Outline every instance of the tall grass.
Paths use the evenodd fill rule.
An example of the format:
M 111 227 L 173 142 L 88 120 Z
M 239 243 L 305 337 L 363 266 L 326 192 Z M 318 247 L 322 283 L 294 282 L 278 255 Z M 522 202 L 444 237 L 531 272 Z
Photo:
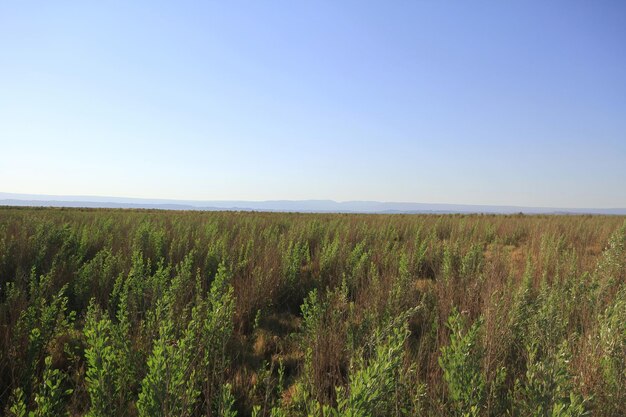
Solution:
M 626 416 L 626 223 L 624 217 L 603 216 L 382 215 L 172 212 L 131 210 L 0 208 L 0 411 L 12 416 L 77 415 L 102 416 L 541 416 Z

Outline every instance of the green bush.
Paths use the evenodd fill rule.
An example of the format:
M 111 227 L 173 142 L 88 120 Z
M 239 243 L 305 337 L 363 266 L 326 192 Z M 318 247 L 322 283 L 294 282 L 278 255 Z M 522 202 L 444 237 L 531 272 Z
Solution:
M 479 339 L 482 321 L 479 317 L 467 330 L 466 320 L 456 309 L 449 317 L 447 325 L 450 332 L 450 342 L 448 346 L 442 347 L 439 363 L 443 371 L 443 378 L 447 385 L 448 393 L 453 405 L 456 415 L 467 417 L 480 415 L 486 399 L 486 380 L 481 368 L 482 354 L 482 347 Z

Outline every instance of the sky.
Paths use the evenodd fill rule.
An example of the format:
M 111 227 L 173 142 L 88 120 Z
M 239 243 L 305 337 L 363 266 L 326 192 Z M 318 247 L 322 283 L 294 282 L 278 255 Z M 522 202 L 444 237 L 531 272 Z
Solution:
M 212 1 L 0 2 L 0 192 L 206 200 L 318 199 L 568 207 L 626 207 L 626 3 L 619 1 L 344 1 Z

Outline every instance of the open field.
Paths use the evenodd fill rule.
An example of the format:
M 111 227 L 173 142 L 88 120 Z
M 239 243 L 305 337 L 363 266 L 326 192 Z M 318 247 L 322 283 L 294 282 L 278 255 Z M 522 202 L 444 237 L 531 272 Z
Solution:
M 0 208 L 0 413 L 18 416 L 83 416 L 401 416 L 615 416 L 626 415 L 626 220 L 618 216 L 374 215 L 211 212 L 171 212 L 140 210 Z

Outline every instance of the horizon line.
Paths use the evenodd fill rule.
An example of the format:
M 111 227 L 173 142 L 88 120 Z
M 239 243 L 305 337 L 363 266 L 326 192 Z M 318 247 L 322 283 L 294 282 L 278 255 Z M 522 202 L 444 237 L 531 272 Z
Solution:
M 97 206 L 99 204 L 120 205 L 127 204 L 135 206 L 157 206 L 161 205 L 180 206 L 189 206 L 179 209 L 184 210 L 196 209 L 203 210 L 225 210 L 229 209 L 244 210 L 327 212 L 472 212 L 472 208 L 490 211 L 519 212 L 526 210 L 534 212 L 569 212 L 594 214 L 599 213 L 626 215 L 626 207 L 569 207 L 547 206 L 531 206 L 511 204 L 442 203 L 398 201 L 362 200 L 306 199 L 296 200 L 283 199 L 251 200 L 234 199 L 230 200 L 209 200 L 133 197 L 124 197 L 93 195 L 68 195 L 17 193 L 0 192 L 0 205 L 9 206 L 11 202 L 35 203 L 23 205 L 41 206 L 45 203 L 55 203 L 62 207 L 75 207 L 81 203 Z M 360 207 L 354 208 L 328 207 L 324 208 L 318 207 L 291 207 L 285 208 L 271 207 L 272 204 L 285 204 L 296 205 L 300 204 L 315 203 L 341 206 L 360 205 L 376 205 L 385 207 Z M 250 204 L 257 207 L 238 207 L 242 204 Z M 63 206 L 64 202 L 73 206 Z M 228 208 L 223 205 L 233 205 Z M 267 207 L 258 207 L 262 204 Z M 216 204 L 220 206 L 210 206 Z

